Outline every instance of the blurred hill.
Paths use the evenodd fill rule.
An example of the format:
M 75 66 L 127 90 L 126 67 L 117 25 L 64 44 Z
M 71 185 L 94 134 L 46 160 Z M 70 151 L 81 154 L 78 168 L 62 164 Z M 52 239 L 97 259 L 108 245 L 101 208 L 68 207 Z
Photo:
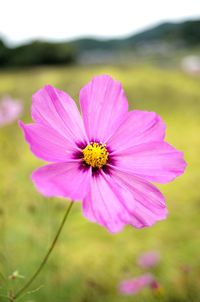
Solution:
M 194 20 L 177 23 L 164 23 L 126 38 L 121 39 L 101 40 L 89 38 L 77 39 L 77 40 L 59 43 L 53 43 L 42 41 L 35 41 L 28 44 L 13 48 L 7 47 L 4 42 L 0 39 L 0 67 L 19 67 L 39 65 L 47 65 L 70 64 L 79 63 L 84 64 L 113 63 L 128 62 L 140 59 L 141 58 L 164 58 L 168 59 L 182 51 L 186 52 L 189 51 L 200 50 L 200 20 Z

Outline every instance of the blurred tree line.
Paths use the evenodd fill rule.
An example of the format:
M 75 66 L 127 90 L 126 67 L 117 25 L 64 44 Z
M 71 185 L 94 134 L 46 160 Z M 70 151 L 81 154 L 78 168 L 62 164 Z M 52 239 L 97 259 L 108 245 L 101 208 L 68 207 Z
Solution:
M 170 46 L 174 51 L 180 50 L 180 47 L 185 48 L 189 48 L 200 47 L 200 20 L 193 20 L 177 23 L 164 23 L 127 38 L 121 39 L 101 40 L 84 38 L 86 39 L 79 39 L 69 42 L 57 43 L 53 43 L 41 41 L 35 41 L 28 44 L 12 48 L 7 47 L 0 38 L 0 67 L 20 67 L 40 65 L 66 64 L 78 63 L 80 58 L 83 53 L 91 54 L 96 51 L 106 51 L 108 56 L 108 52 L 112 55 L 115 53 L 119 52 L 125 55 L 127 51 L 133 53 L 134 55 L 135 47 L 139 47 L 139 53 L 146 46 L 150 46 L 156 53 L 157 45 L 163 42 Z
M 2 40 L 0 40 L 0 66 L 13 67 L 21 67 L 39 65 L 65 64 L 70 64 L 75 62 L 76 58 L 76 51 L 70 43 L 52 43 L 39 41 L 35 41 L 29 44 L 13 48 L 9 48 L 4 44 Z

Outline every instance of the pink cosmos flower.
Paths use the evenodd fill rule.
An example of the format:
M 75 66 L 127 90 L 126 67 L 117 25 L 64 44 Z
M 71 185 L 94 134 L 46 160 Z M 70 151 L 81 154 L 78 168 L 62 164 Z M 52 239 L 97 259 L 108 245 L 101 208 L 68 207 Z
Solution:
M 31 177 L 37 189 L 45 196 L 55 196 L 69 198 L 73 200 L 82 200 L 84 215 L 91 221 L 106 227 L 111 232 L 118 232 L 127 224 L 140 228 L 153 225 L 156 221 L 166 218 L 167 212 L 164 198 L 160 191 L 150 182 L 166 183 L 183 173 L 186 164 L 183 159 L 183 154 L 164 141 L 165 127 L 160 117 L 153 112 L 135 110 L 128 113 L 128 103 L 120 83 L 114 80 L 108 75 L 94 77 L 80 92 L 80 103 L 82 118 L 75 103 L 69 95 L 51 86 L 46 86 L 33 95 L 32 114 L 33 124 L 24 125 L 21 121 L 20 125 L 24 132 L 26 140 L 29 144 L 32 151 L 37 157 L 51 163 L 35 171 Z
M 0 102 L 0 127 L 11 123 L 18 119 L 21 114 L 22 114 L 23 108 L 22 103 L 18 101 L 14 100 L 9 97 L 4 97 Z
M 138 293 L 145 288 L 149 286 L 154 283 L 154 278 L 152 274 L 148 273 L 132 279 L 122 281 L 119 286 L 119 290 L 122 294 L 129 295 L 134 295 Z
M 142 268 L 150 268 L 155 266 L 159 264 L 160 260 L 160 254 L 158 252 L 154 251 L 151 251 L 141 254 L 139 258 L 138 259 L 138 265 Z

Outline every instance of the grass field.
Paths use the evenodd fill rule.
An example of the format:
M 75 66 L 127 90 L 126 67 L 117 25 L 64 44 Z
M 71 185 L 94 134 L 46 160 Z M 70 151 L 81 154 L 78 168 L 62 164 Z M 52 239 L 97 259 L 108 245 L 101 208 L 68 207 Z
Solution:
M 19 301 L 34 302 L 114 302 L 139 301 L 143 302 L 162 301 L 178 302 L 191 301 L 200 301 L 200 164 L 199 156 L 200 144 L 200 78 L 184 74 L 179 70 L 166 69 L 162 70 L 152 66 L 124 67 L 99 67 L 41 68 L 28 70 L 0 71 L 0 96 L 7 94 L 24 101 L 25 111 L 22 119 L 26 122 L 31 120 L 29 111 L 31 102 L 31 95 L 45 84 L 51 84 L 66 91 L 78 101 L 78 93 L 81 87 L 94 75 L 106 73 L 121 81 L 124 87 L 129 100 L 130 108 L 143 109 L 150 111 L 155 111 L 160 114 L 167 125 L 167 140 L 177 148 L 184 151 L 186 160 L 188 164 L 185 174 L 170 184 L 159 186 L 166 197 L 169 210 L 169 216 L 167 220 L 163 221 L 148 229 L 137 230 L 131 227 L 126 227 L 121 233 L 114 235 L 109 234 L 105 229 L 88 221 L 83 217 L 80 204 L 75 204 L 56 248 L 43 272 L 30 288 L 35 293 L 28 293 Z M 20 287 L 35 269 L 46 251 L 57 229 L 68 204 L 65 199 L 48 199 L 41 196 L 35 189 L 30 179 L 31 172 L 44 163 L 33 156 L 23 138 L 21 132 L 16 123 L 0 129 L 0 272 L 5 276 L 6 280 L 0 279 L 0 294 L 4 295 L 8 289 L 15 290 Z M 163 289 L 162 296 L 156 296 L 148 289 L 134 297 L 126 297 L 118 293 L 118 284 L 122 279 L 137 276 L 142 272 L 135 264 L 138 254 L 149 250 L 155 250 L 161 253 L 161 263 L 154 273 Z M 9 280 L 8 276 L 15 270 L 19 271 L 26 279 Z M 7 298 L 0 297 L 0 301 L 7 301 Z

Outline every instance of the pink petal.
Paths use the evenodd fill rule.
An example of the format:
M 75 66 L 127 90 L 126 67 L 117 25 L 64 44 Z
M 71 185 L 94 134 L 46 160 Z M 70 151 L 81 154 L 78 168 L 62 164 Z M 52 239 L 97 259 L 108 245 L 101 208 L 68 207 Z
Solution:
M 149 268 L 154 267 L 158 265 L 160 261 L 160 254 L 156 251 L 148 251 L 150 252 L 143 253 L 140 255 L 137 262 L 140 267 L 143 268 Z
M 22 114 L 23 110 L 23 106 L 22 102 L 14 100 L 11 98 L 7 96 L 8 97 L 4 97 L 0 102 L 0 127 L 11 123 L 18 119 Z
M 120 83 L 114 80 L 110 77 L 106 75 L 94 77 L 92 81 L 87 84 L 80 92 L 80 102 L 84 123 L 85 127 L 89 140 L 99 140 L 105 142 L 114 132 L 119 126 L 122 122 L 127 113 L 128 108 L 128 104 L 123 90 Z
M 117 232 L 121 230 L 124 226 L 124 222 L 119 217 L 124 211 L 124 209 L 120 202 L 116 193 L 112 188 L 109 183 L 110 179 L 109 180 L 105 179 L 102 175 L 100 175 L 91 178 L 91 182 L 90 189 L 87 195 L 83 201 L 83 213 L 90 221 L 99 223 L 100 225 L 104 226 L 111 232 Z
M 137 227 L 135 228 L 140 228 L 153 225 L 157 221 L 165 219 L 168 213 L 166 207 L 164 198 L 160 191 L 154 186 L 150 183 L 143 179 L 133 176 L 130 174 L 115 170 L 112 174 L 112 177 L 115 181 L 123 197 L 123 203 L 129 213 L 129 219 L 125 222 Z M 129 195 L 126 193 L 129 192 Z M 131 193 L 131 199 L 130 195 Z
M 32 175 L 32 179 L 35 185 L 39 192 L 46 196 L 51 197 L 62 197 L 69 198 L 73 200 L 79 200 L 84 198 L 88 189 L 90 174 L 90 170 L 85 171 L 81 169 L 79 163 L 75 162 L 67 162 L 61 163 L 51 164 L 38 169 Z
M 163 141 L 165 134 L 165 126 L 160 117 L 156 113 L 137 110 L 129 112 L 126 119 L 123 123 L 113 135 L 110 139 L 108 143 L 112 145 L 113 151 L 118 151 L 126 149 L 134 146 L 140 144 L 157 141 Z
M 32 113 L 32 117 L 34 121 L 38 123 L 52 128 L 69 141 L 73 143 L 74 141 L 78 142 L 86 140 L 86 136 L 85 132 L 80 114 L 76 105 L 72 98 L 64 92 L 53 87 L 49 85 L 43 88 L 33 95 Z
M 83 214 L 90 220 L 106 227 L 109 231 L 114 233 L 120 231 L 125 224 L 130 224 L 138 228 L 152 225 L 157 221 L 165 218 L 167 213 L 163 197 L 159 191 L 152 185 L 141 179 L 116 171 L 112 171 L 114 172 L 110 175 L 102 173 L 91 179 L 91 184 L 89 192 L 83 201 Z
M 18 122 L 23 131 L 25 136 L 26 141 L 29 143 L 31 150 L 35 155 L 44 160 L 52 162 L 60 162 L 65 161 L 68 159 L 72 159 L 73 153 L 76 151 L 77 147 L 76 145 L 70 142 L 62 136 L 56 131 L 52 128 L 41 124 L 30 124 L 26 125 L 22 122 Z
M 160 183 L 166 183 L 172 180 L 183 173 L 186 166 L 186 164 L 183 158 L 183 153 L 177 150 L 170 145 L 165 142 L 153 142 L 151 143 L 146 143 L 129 148 L 120 152 L 115 152 L 114 157 L 115 161 L 115 165 L 123 171 L 143 178 L 149 181 L 152 181 Z
M 155 280 L 152 274 L 148 273 L 145 274 L 140 276 L 132 279 L 122 281 L 119 286 L 119 291 L 123 294 L 129 295 L 133 295 L 138 293 L 142 290 L 148 286 L 150 286 L 154 281 Z

